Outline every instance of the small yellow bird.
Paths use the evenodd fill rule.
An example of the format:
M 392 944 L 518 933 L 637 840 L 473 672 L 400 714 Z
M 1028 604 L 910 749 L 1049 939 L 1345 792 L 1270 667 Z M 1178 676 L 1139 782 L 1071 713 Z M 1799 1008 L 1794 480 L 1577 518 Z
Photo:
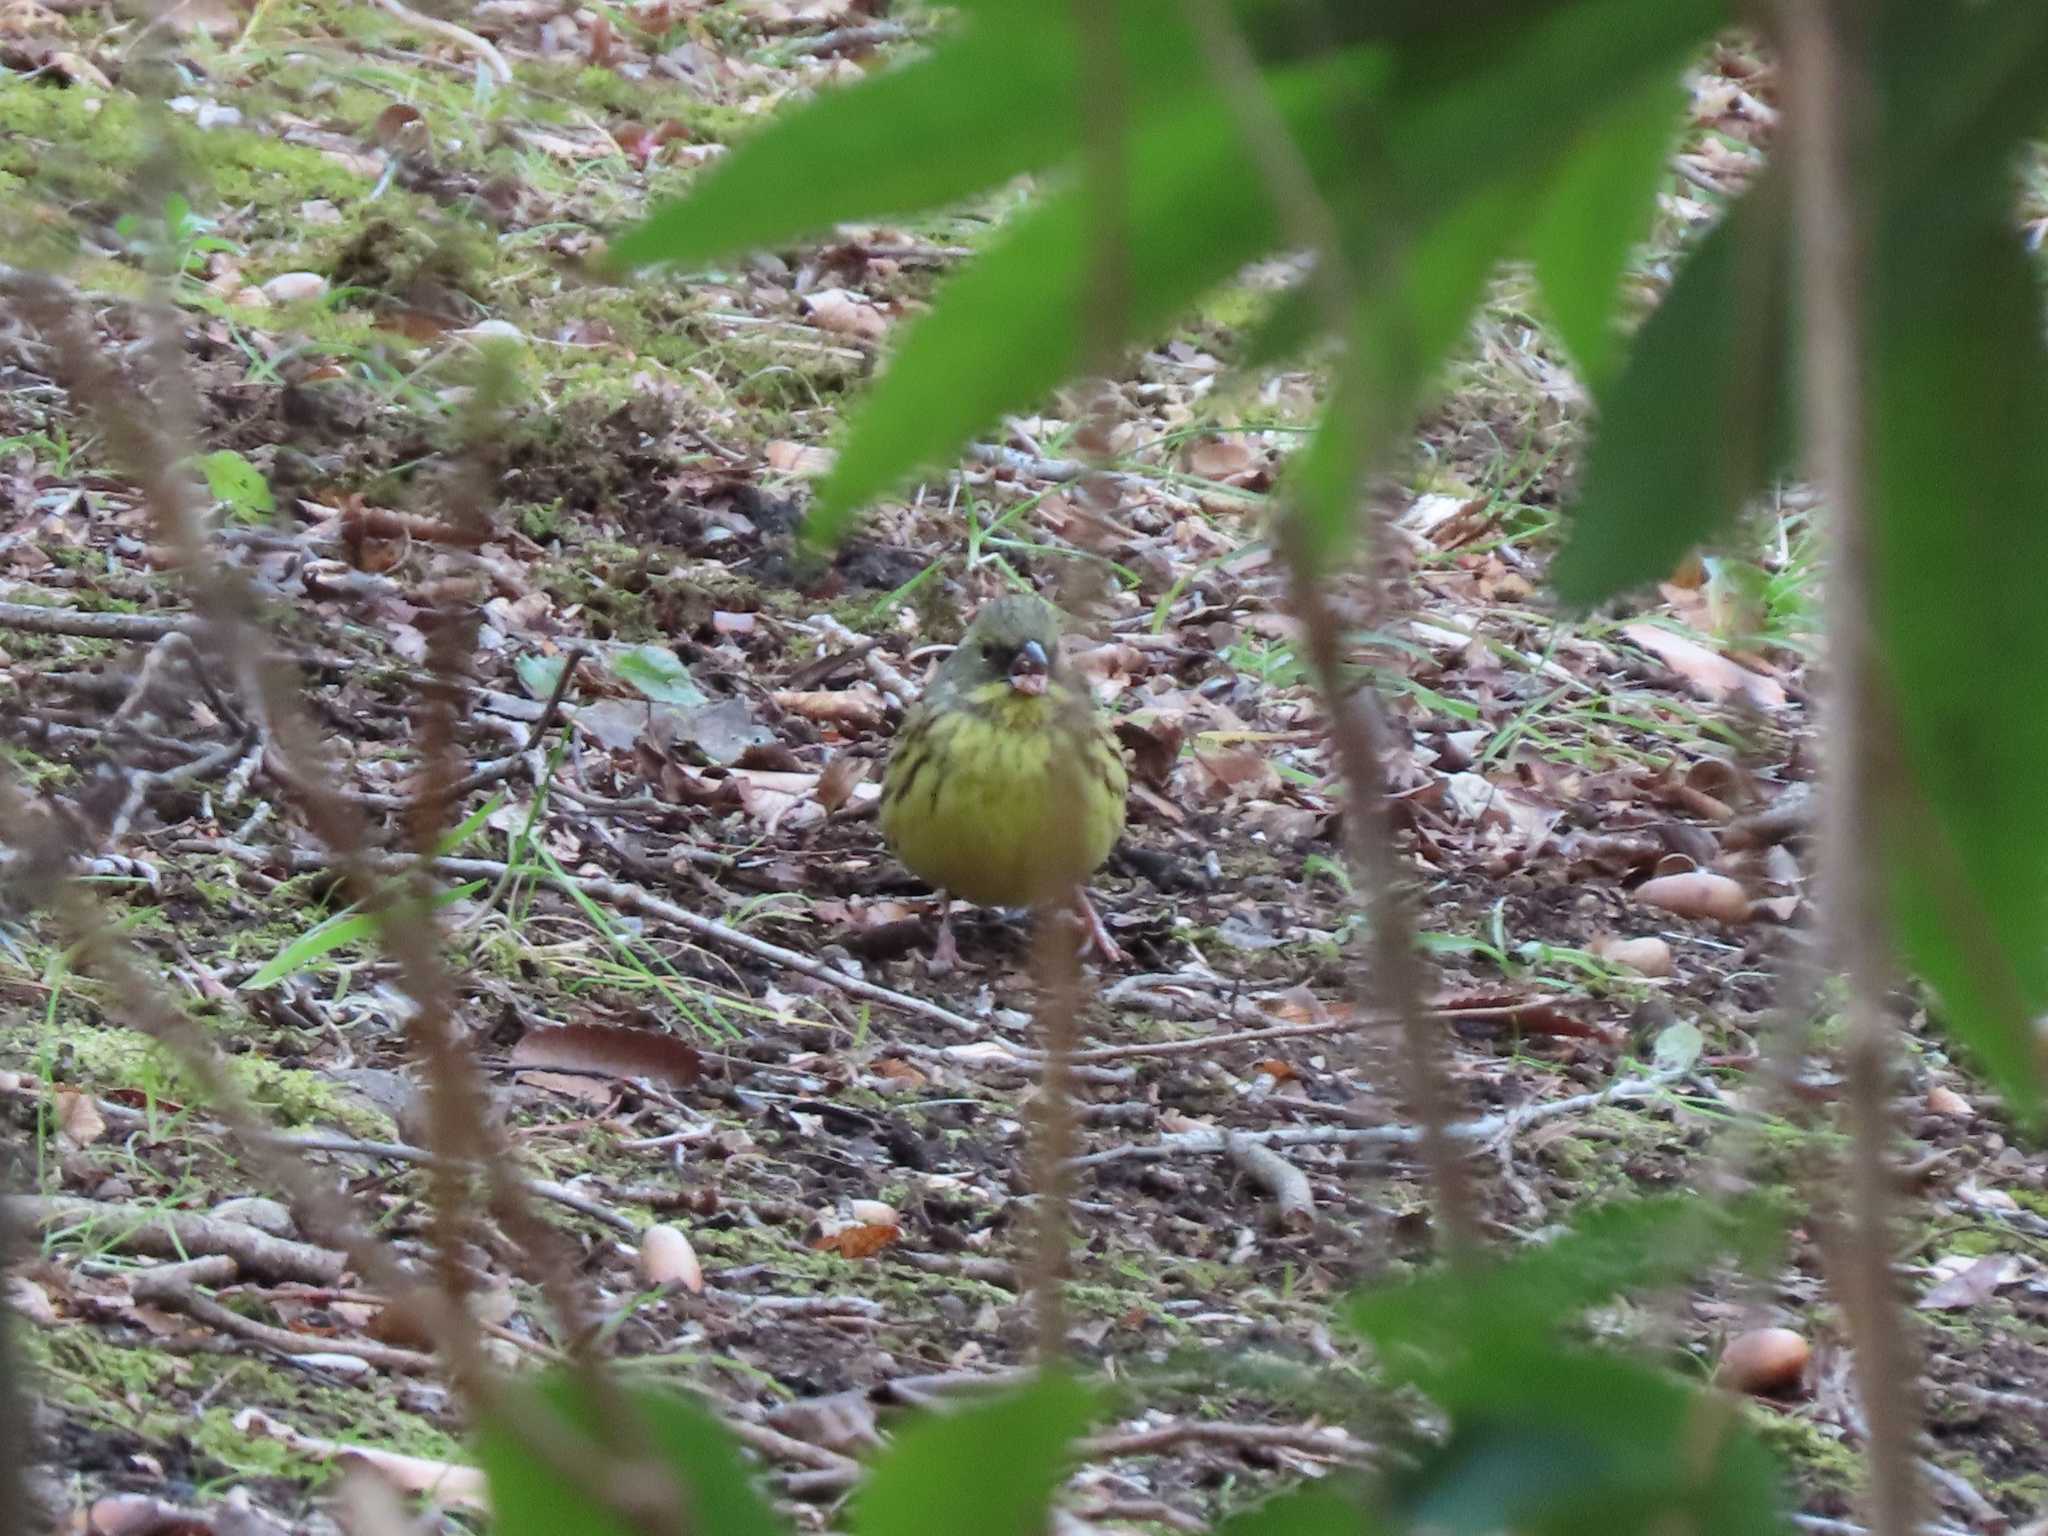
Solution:
M 986 905 L 1036 905 L 1071 899 L 1087 925 L 1090 946 L 1111 964 L 1122 958 L 1086 896 L 1084 882 L 1107 857 L 1124 823 L 1127 775 L 1116 741 L 1084 684 L 1072 680 L 1061 659 L 1058 611 L 1037 596 L 1015 593 L 986 604 L 901 726 L 886 775 L 878 819 L 885 839 L 908 869 L 944 892 Z M 934 967 L 945 968 L 958 959 L 950 927 L 943 917 Z

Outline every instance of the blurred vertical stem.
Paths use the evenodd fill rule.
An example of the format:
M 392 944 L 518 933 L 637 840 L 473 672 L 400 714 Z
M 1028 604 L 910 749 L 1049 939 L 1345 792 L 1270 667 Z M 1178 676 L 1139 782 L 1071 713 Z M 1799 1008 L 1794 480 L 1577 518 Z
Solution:
M 1448 1135 L 1449 1109 L 1441 1062 L 1441 1028 L 1425 1007 L 1423 966 L 1417 950 L 1412 915 L 1404 894 L 1386 793 L 1390 735 L 1370 683 L 1352 689 L 1343 675 L 1341 629 L 1303 546 L 1297 512 L 1282 513 L 1281 549 L 1290 566 L 1295 611 L 1304 628 L 1314 673 L 1329 710 L 1332 739 L 1345 789 L 1345 848 L 1370 929 L 1371 977 L 1386 1008 L 1400 1021 L 1406 1095 L 1418 1123 L 1423 1160 L 1434 1192 L 1446 1252 L 1455 1262 L 1474 1252 L 1478 1228 L 1461 1154 Z M 1336 336 L 1348 335 L 1359 286 L 1343 247 L 1338 223 L 1268 91 L 1255 59 L 1223 0 L 1187 0 L 1186 13 L 1294 243 L 1315 255 L 1316 267 L 1308 278 L 1325 330 Z M 1367 561 L 1379 542 L 1366 539 Z
M 1890 974 L 1882 872 L 1874 866 L 1875 830 L 1886 809 L 1874 699 L 1873 561 L 1868 472 L 1866 372 L 1873 202 L 1869 129 L 1875 103 L 1868 59 L 1869 32 L 1860 0 L 1786 0 L 1782 7 L 1787 137 L 1793 179 L 1803 337 L 1803 409 L 1809 467 L 1831 506 L 1832 546 L 1827 601 L 1831 685 L 1824 738 L 1828 757 L 1822 829 L 1825 949 L 1845 982 L 1847 1031 L 1845 1070 L 1854 1162 L 1847 1185 L 1851 1220 L 1832 1264 L 1854 1344 L 1856 1377 L 1867 1426 L 1868 1520 L 1874 1536 L 1905 1536 L 1917 1528 L 1921 1502 L 1917 1462 L 1916 1362 L 1892 1269 L 1889 1071 L 1896 1046 L 1883 998 Z
M 20 1352 L 15 1343 L 15 1331 L 19 1324 L 10 1305 L 0 1296 L 0 1536 L 26 1536 L 30 1512 L 27 1502 L 26 1471 L 31 1452 Z M 4 1200 L 0 1200 L 0 1281 L 10 1274 L 17 1257 L 20 1237 Z M 9 1157 L 0 1155 L 0 1173 L 8 1166 Z
M 1116 395 L 1104 377 L 1114 365 L 1128 307 L 1126 105 L 1120 7 L 1115 0 L 1073 0 L 1081 91 L 1084 189 L 1088 207 L 1089 268 L 1080 318 L 1084 360 L 1089 376 L 1099 378 L 1099 391 L 1077 433 L 1077 445 L 1099 466 L 1111 453 Z M 1064 1283 L 1071 1249 L 1071 1158 L 1074 1140 L 1073 1057 L 1080 1041 L 1081 980 L 1077 934 L 1057 904 L 1047 901 L 1035 915 L 1034 969 L 1038 985 L 1038 1021 L 1045 1062 L 1039 1093 L 1034 1181 L 1038 1201 L 1032 1285 L 1034 1331 L 1041 1363 L 1050 1367 L 1065 1351 Z M 1091 477 L 1075 487 L 1075 509 L 1082 538 L 1095 526 L 1091 506 L 1103 483 Z M 1054 771 L 1074 778 L 1057 796 L 1059 805 L 1078 808 L 1085 792 L 1075 762 L 1062 756 Z M 1085 594 L 1067 590 L 1061 596 L 1069 609 L 1083 606 Z M 1091 565 L 1083 570 L 1083 580 L 1099 579 Z

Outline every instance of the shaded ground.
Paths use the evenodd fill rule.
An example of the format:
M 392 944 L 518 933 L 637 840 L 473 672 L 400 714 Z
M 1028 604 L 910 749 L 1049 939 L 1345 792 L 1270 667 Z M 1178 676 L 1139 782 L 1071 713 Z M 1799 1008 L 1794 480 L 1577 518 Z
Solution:
M 963 913 L 964 971 L 929 976 L 930 898 L 890 863 L 867 816 L 892 720 L 966 609 L 1010 585 L 1107 574 L 1079 659 L 1118 718 L 1137 782 L 1129 838 L 1097 889 L 1130 963 L 1097 976 L 1084 1069 L 1074 1342 L 1129 1384 L 1119 1419 L 1072 1489 L 1078 1517 L 1141 1529 L 1190 1529 L 1301 1472 L 1392 1455 L 1410 1428 L 1328 1316 L 1334 1293 L 1426 1259 L 1433 1232 L 1382 1021 L 1353 995 L 1357 922 L 1335 835 L 1338 788 L 1260 517 L 1279 460 L 1315 407 L 1314 373 L 1221 374 L 1276 275 L 1249 273 L 1121 379 L 1115 504 L 1076 486 L 1066 402 L 871 521 L 829 566 L 794 547 L 804 479 L 891 333 L 1004 207 L 627 288 L 583 274 L 593 244 L 785 98 L 868 68 L 911 27 L 822 6 L 637 7 L 627 24 L 514 0 L 469 18 L 515 66 L 499 86 L 464 47 L 371 9 L 292 4 L 196 15 L 157 69 L 136 26 L 92 6 L 0 10 L 0 258 L 64 258 L 83 316 L 208 460 L 220 551 L 295 661 L 338 778 L 394 850 L 420 767 L 420 703 L 433 637 L 470 621 L 462 754 L 490 774 L 469 793 L 443 926 L 468 1030 L 508 1126 L 636 1375 L 693 1385 L 724 1405 L 817 1526 L 878 1421 L 1025 1359 L 1031 986 L 1021 928 Z M 1753 1074 L 1777 965 L 1804 922 L 1811 540 L 1798 502 L 1770 518 L 1761 553 L 1682 572 L 1640 613 L 1560 625 L 1539 594 L 1584 402 L 1509 277 L 1400 479 L 1389 613 L 1340 593 L 1400 729 L 1400 822 L 1491 1235 L 1521 1242 L 1614 1192 L 1808 1178 L 1833 1140 L 1825 1058 L 1790 1119 Z M 353 943 L 258 974 L 340 906 L 326 855 L 221 674 L 160 633 L 189 603 L 136 487 L 61 386 L 47 336 L 15 306 L 0 337 L 0 588 L 4 657 L 5 757 L 130 935 L 280 1123 L 360 1148 L 318 1154 L 387 1238 L 426 1251 L 420 1112 L 389 962 Z M 320 1440 L 456 1460 L 463 1426 L 434 1375 L 337 1360 L 367 1340 L 417 1347 L 386 1301 L 348 1278 L 310 1284 L 252 1256 L 229 1281 L 151 1295 L 129 1234 L 168 1211 L 270 1219 L 226 1200 L 273 1195 L 165 1057 L 71 961 L 49 918 L 20 914 L 0 963 L 0 1123 L 20 1134 L 12 1179 L 52 1219 L 9 1290 L 35 1370 L 44 1493 L 63 1512 L 121 1493 L 325 1530 L 337 1473 Z M 2042 1515 L 2048 1392 L 2048 1164 L 2005 1138 L 1979 1087 L 1920 1036 L 1905 1081 L 1919 1207 L 1903 1256 L 1923 1307 L 1944 1521 L 1974 1531 Z M 1798 1231 L 1783 1271 L 1595 1319 L 1703 1377 L 1731 1333 L 1780 1321 L 1815 1345 L 1802 1390 L 1750 1412 L 1789 1456 L 1810 1515 L 1844 1518 L 1860 1437 L 1839 1321 Z M 1696 83 L 1697 134 L 1666 200 L 1660 251 L 1712 211 L 1707 185 L 1745 173 L 1768 82 L 1733 52 Z M 468 1259 L 507 1361 L 552 1355 L 548 1316 L 514 1245 L 480 1217 Z M 1640 895 L 1645 878 L 1697 869 L 1730 877 L 1743 911 L 1684 918 Z M 655 1219 L 686 1233 L 705 1287 L 663 1291 L 636 1269 L 633 1239 Z M 169 284 L 185 383 L 150 375 L 149 271 Z M 1251 1131 L 1309 1181 L 1312 1214 L 1285 1210 L 1272 1164 L 1211 1130 Z M 848 991 L 785 951 L 926 1005 Z M 234 1318 L 316 1341 L 310 1365 Z M 562 710 L 547 709 L 564 657 L 578 658 Z

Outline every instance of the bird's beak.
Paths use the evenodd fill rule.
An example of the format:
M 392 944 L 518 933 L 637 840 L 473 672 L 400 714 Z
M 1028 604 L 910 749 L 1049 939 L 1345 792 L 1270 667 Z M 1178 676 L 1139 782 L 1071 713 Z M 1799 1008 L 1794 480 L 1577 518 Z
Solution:
M 1035 696 L 1043 694 L 1047 685 L 1049 670 L 1049 659 L 1043 646 L 1036 639 L 1026 642 L 1015 655 L 1008 674 L 1011 685 L 1018 693 Z

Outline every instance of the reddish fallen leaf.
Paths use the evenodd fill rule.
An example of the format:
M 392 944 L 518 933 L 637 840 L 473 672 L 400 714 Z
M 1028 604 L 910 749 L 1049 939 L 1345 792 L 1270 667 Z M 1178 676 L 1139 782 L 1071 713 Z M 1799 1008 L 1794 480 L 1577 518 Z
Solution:
M 818 801 L 829 812 L 837 811 L 847 803 L 856 788 L 867 776 L 870 761 L 842 752 L 830 761 L 820 775 L 815 793 Z
M 888 332 L 889 319 L 881 309 L 863 295 L 845 289 L 824 289 L 808 295 L 805 301 L 806 317 L 821 329 L 860 340 L 875 341 L 882 339 Z
M 1973 1107 L 1967 1099 L 1943 1085 L 1937 1085 L 1928 1092 L 1926 1107 L 1930 1112 L 1947 1117 L 1966 1118 L 1974 1113 Z
M 816 1251 L 837 1253 L 848 1259 L 861 1259 L 871 1257 L 896 1241 L 900 1235 L 900 1228 L 894 1225 L 874 1224 L 853 1226 L 815 1239 L 811 1246 Z
M 701 1074 L 701 1058 L 695 1046 L 672 1035 L 649 1030 L 607 1025 L 576 1024 L 533 1028 L 511 1049 L 510 1060 L 520 1067 L 567 1068 L 625 1078 L 642 1078 L 664 1087 L 679 1089 L 693 1085 Z

